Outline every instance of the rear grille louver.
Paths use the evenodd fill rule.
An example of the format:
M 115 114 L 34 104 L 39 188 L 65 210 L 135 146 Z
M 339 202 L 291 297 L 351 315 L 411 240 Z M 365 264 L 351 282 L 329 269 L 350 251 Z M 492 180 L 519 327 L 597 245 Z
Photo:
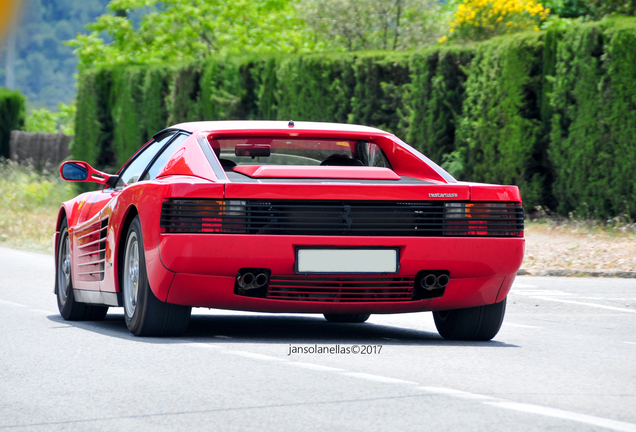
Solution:
M 328 276 L 271 276 L 267 293 L 267 299 L 302 301 L 335 302 L 385 302 L 408 301 L 413 300 L 414 277 L 384 277 L 372 276 L 368 277 L 357 275 L 352 277 Z
M 106 238 L 108 223 L 108 217 L 76 232 L 75 234 L 78 250 L 77 257 L 78 279 L 82 281 L 102 281 L 104 277 Z
M 521 236 L 523 231 L 523 211 L 519 203 L 447 203 L 440 201 L 393 202 L 381 201 L 271 200 L 231 200 L 173 199 L 163 203 L 161 217 L 161 226 L 169 233 L 213 233 L 236 234 L 352 236 L 496 236 L 500 237 Z

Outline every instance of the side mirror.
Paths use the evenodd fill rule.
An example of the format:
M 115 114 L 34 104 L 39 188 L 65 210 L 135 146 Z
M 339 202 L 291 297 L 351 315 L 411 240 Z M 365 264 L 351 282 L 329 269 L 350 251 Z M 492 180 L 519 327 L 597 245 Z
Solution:
M 96 170 L 87 163 L 80 161 L 67 161 L 62 164 L 60 168 L 60 174 L 63 179 L 67 181 L 78 182 L 93 182 L 106 185 L 110 187 L 114 187 L 118 177 L 107 174 Z

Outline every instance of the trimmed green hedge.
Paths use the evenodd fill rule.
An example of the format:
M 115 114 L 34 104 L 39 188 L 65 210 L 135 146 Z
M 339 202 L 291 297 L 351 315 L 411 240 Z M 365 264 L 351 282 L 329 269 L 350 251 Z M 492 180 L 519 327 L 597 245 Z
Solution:
M 632 218 L 636 217 L 636 26 L 631 18 L 613 22 L 588 24 L 577 27 L 564 34 L 558 46 L 552 105 L 554 112 L 552 119 L 551 145 L 548 156 L 554 165 L 554 179 L 553 190 L 560 213 L 576 212 L 589 217 L 605 217 L 626 214 Z
M 636 18 L 576 25 L 565 31 L 533 32 L 499 38 L 469 46 L 443 46 L 410 53 L 384 52 L 254 56 L 204 59 L 182 65 L 127 65 L 85 72 L 79 80 L 77 131 L 73 154 L 103 168 L 120 165 L 156 132 L 177 122 L 201 120 L 250 119 L 308 120 L 365 124 L 394 132 L 447 169 L 460 180 L 520 185 L 526 209 L 541 206 L 567 214 L 574 211 L 584 216 L 603 217 L 621 215 L 636 218 L 636 51 Z
M 19 130 L 24 127 L 25 119 L 25 114 L 26 98 L 20 92 L 9 90 L 4 88 L 0 88 L 0 157 L 10 158 L 10 135 L 12 130 Z
M 522 189 L 524 202 L 528 208 L 543 204 L 542 195 L 545 190 L 545 160 L 542 156 L 547 145 L 547 138 L 543 128 L 539 101 L 542 90 L 542 67 L 543 39 L 535 34 L 519 34 L 512 37 L 489 41 L 476 47 L 475 55 L 467 71 L 468 75 L 462 114 L 455 144 L 457 148 L 465 149 L 463 177 L 491 183 L 517 184 Z

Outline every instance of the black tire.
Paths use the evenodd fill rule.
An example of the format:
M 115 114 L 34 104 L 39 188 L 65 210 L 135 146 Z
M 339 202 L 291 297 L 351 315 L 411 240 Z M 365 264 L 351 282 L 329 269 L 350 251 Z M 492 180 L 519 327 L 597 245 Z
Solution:
M 75 301 L 72 279 L 72 257 L 70 245 L 70 237 L 68 231 L 68 224 L 65 219 L 61 226 L 57 249 L 55 290 L 57 298 L 58 309 L 62 317 L 66 320 L 72 321 L 91 320 L 102 320 L 106 315 L 108 311 L 108 306 L 96 306 Z
M 158 299 L 152 291 L 148 282 L 143 244 L 142 232 L 139 218 L 137 215 L 131 223 L 127 234 L 121 269 L 121 288 L 125 321 L 129 330 L 136 336 L 173 336 L 183 333 L 186 329 L 189 323 L 191 311 L 191 307 L 166 303 Z
M 451 340 L 480 341 L 490 341 L 498 332 L 502 324 L 505 313 L 506 303 L 506 299 L 498 303 L 476 307 L 444 311 L 433 312 L 436 327 L 439 333 L 443 338 Z
M 368 320 L 371 314 L 324 314 L 325 319 L 329 322 L 336 323 L 362 323 Z

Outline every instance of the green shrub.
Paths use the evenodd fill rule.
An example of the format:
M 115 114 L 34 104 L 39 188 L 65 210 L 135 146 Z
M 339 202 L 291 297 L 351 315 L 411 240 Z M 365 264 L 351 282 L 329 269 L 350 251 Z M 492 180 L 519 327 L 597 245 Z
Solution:
M 113 126 L 110 89 L 111 85 L 111 70 L 98 69 L 81 74 L 78 81 L 76 131 L 71 150 L 72 154 L 75 159 L 83 160 L 98 168 L 108 168 L 113 169 L 116 165 L 116 157 L 113 146 Z
M 558 48 L 556 70 L 552 100 L 553 110 L 550 156 L 555 171 L 554 193 L 558 201 L 559 213 L 579 212 L 582 216 L 604 217 L 626 214 L 635 218 L 636 179 L 634 175 L 636 170 L 636 57 L 633 48 L 636 43 L 636 25 L 634 20 L 622 20 L 617 22 L 592 23 L 575 27 L 566 32 Z
M 174 67 L 170 79 L 169 92 L 166 105 L 168 116 L 167 124 L 171 125 L 188 121 L 196 121 L 202 119 L 199 102 L 201 93 L 200 81 L 201 77 L 201 64 L 197 62 Z
M 169 83 L 171 75 L 170 70 L 162 66 L 153 66 L 145 68 L 146 72 L 144 78 L 142 90 L 142 98 L 140 110 L 142 114 L 141 124 L 143 133 L 143 137 L 142 141 L 146 142 L 157 132 L 168 126 L 168 113 L 166 103 L 169 92 Z
M 206 60 L 200 84 L 201 92 L 200 107 L 200 119 L 205 120 L 232 120 L 249 118 L 249 109 L 246 105 L 248 89 L 246 85 L 246 72 L 247 66 L 239 60 L 227 58 L 228 59 L 211 58 Z
M 0 87 L 0 157 L 10 158 L 10 135 L 12 130 L 18 130 L 23 129 L 25 121 L 25 112 L 26 98 L 19 92 L 6 89 Z
M 541 34 L 525 33 L 486 42 L 477 46 L 475 56 L 467 70 L 466 91 L 461 121 L 458 130 L 456 147 L 465 149 L 464 179 L 490 183 L 516 184 L 520 187 L 526 208 L 542 204 L 546 171 L 545 161 L 541 159 L 548 141 L 541 126 L 540 96 L 542 92 L 542 65 L 543 43 Z
M 111 98 L 112 102 L 113 140 L 112 144 L 115 154 L 117 166 L 122 166 L 132 154 L 136 151 L 146 142 L 145 138 L 143 105 L 143 88 L 146 70 L 142 67 L 132 66 L 123 68 L 119 67 L 113 69 L 112 76 L 113 81 Z
M 351 110 L 351 99 L 355 81 L 353 67 L 355 56 L 350 54 L 308 54 L 299 56 L 281 57 L 276 76 L 277 82 L 277 113 L 276 118 L 283 120 L 292 120 L 329 121 L 346 122 Z
M 467 78 L 465 69 L 470 63 L 474 55 L 473 48 L 454 46 L 438 49 L 432 49 L 415 53 L 411 59 L 411 69 L 412 81 L 405 96 L 405 107 L 408 111 L 405 139 L 410 144 L 438 163 L 442 162 L 445 155 L 449 155 L 455 151 L 456 131 L 457 125 L 462 115 L 462 109 L 465 92 L 465 83 Z M 461 170 L 456 170 L 455 174 L 461 174 Z
M 365 55 L 361 55 L 354 64 L 355 87 L 351 100 L 351 113 L 348 119 L 349 123 L 362 124 L 380 128 L 403 136 L 400 130 L 401 120 L 406 115 L 403 105 L 403 96 L 405 88 L 411 81 L 408 55 L 391 53 L 377 54 L 372 53 Z

